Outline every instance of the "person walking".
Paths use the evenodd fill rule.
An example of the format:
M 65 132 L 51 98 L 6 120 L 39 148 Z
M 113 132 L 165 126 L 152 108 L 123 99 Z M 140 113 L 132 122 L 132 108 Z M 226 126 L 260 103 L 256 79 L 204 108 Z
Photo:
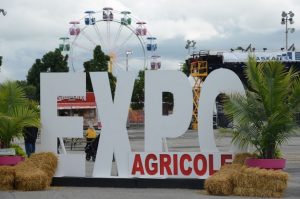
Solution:
M 28 157 L 33 153 L 35 153 L 35 146 L 38 132 L 38 128 L 37 127 L 29 126 L 31 127 L 26 127 L 23 129 L 23 133 L 25 144 L 25 150 Z

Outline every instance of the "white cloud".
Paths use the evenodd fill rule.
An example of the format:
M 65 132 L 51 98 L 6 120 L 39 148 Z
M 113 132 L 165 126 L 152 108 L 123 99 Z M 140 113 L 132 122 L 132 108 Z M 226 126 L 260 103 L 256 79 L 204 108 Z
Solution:
M 150 2 L 146 0 L 133 1 L 129 0 L 55 0 L 48 1 L 34 0 L 19 1 L 21 0 L 1 0 L 0 7 L 8 11 L 6 16 L 0 15 L 0 54 L 4 57 L 0 81 L 7 77 L 15 79 L 25 79 L 28 70 L 34 62 L 36 58 L 41 58 L 42 55 L 58 46 L 58 38 L 67 35 L 69 26 L 68 22 L 72 20 L 78 20 L 84 16 L 83 12 L 86 10 L 94 10 L 99 11 L 105 6 L 113 7 L 116 10 L 130 10 L 134 16 L 147 22 L 147 26 L 151 34 L 158 37 L 158 41 L 164 45 L 164 49 L 168 47 L 173 48 L 175 45 L 177 49 L 164 50 L 162 56 L 163 67 L 168 67 L 173 68 L 185 55 L 174 59 L 174 55 L 168 52 L 182 52 L 184 47 L 184 40 L 189 39 L 193 39 L 197 41 L 197 45 L 200 50 L 203 44 L 207 44 L 206 48 L 211 48 L 212 43 L 220 49 L 225 47 L 247 43 L 256 43 L 262 46 L 274 46 L 279 49 L 284 41 L 284 27 L 280 23 L 282 11 L 286 11 L 293 10 L 295 14 L 295 24 L 296 32 L 290 38 L 297 48 L 300 44 L 299 38 L 295 36 L 300 29 L 300 2 L 296 0 L 245 0 L 241 1 L 233 0 L 157 0 Z M 170 41 L 177 42 L 177 44 L 166 44 L 166 41 Z M 267 40 L 270 34 L 276 41 Z M 223 41 L 215 44 L 216 41 Z

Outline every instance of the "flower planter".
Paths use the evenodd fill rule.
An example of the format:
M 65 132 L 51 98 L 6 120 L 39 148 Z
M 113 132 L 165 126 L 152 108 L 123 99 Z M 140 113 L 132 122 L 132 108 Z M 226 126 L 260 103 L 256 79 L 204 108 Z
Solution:
M 15 165 L 20 162 L 25 160 L 25 158 L 21 156 L 0 156 L 0 166 L 8 165 L 11 166 Z
M 263 159 L 251 158 L 247 158 L 245 162 L 247 166 L 252 167 L 257 167 L 263 169 L 284 169 L 286 165 L 286 159 Z

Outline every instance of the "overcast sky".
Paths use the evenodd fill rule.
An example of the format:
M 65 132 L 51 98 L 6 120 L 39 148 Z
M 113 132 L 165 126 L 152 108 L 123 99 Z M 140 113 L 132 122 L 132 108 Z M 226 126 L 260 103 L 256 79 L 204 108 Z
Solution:
M 267 48 L 275 50 L 285 46 L 285 27 L 280 24 L 282 11 L 292 10 L 295 14 L 293 27 L 296 29 L 295 33 L 289 35 L 289 43 L 295 43 L 296 48 L 300 50 L 300 0 L 294 0 L 220 0 L 140 0 L 136 1 L 128 0 L 48 0 L 0 0 L 0 7 L 8 11 L 6 16 L 0 15 L 0 53 L 3 57 L 3 62 L 0 74 L 0 83 L 5 79 L 16 79 L 21 80 L 26 79 L 27 72 L 37 58 L 41 58 L 45 53 L 58 47 L 59 42 L 58 38 L 67 35 L 69 26 L 68 22 L 82 18 L 85 10 L 93 10 L 98 11 L 107 6 L 112 7 L 117 11 L 129 10 L 138 18 L 147 22 L 147 26 L 152 35 L 158 37 L 159 53 L 162 57 L 162 69 L 178 69 L 188 54 L 184 47 L 187 39 L 192 39 L 196 41 L 197 50 L 205 49 L 209 50 L 226 50 L 240 46 L 245 48 L 250 44 L 257 49 Z

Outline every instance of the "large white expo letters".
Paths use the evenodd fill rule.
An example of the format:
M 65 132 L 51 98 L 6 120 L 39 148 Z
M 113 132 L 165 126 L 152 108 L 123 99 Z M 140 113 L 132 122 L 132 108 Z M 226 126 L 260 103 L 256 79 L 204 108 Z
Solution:
M 102 123 L 102 128 L 96 160 L 93 172 L 93 177 L 111 177 L 111 169 L 113 154 L 117 163 L 118 177 L 132 177 L 134 173 L 140 175 L 145 171 L 141 164 L 152 163 L 144 168 L 151 173 L 162 173 L 166 172 L 176 178 L 177 173 L 178 164 L 185 178 L 191 173 L 195 173 L 200 177 L 205 178 L 212 173 L 215 164 L 217 169 L 220 164 L 220 154 L 216 156 L 217 162 L 213 163 L 214 154 L 220 153 L 215 144 L 212 123 L 214 101 L 218 94 L 223 93 L 239 92 L 244 94 L 244 88 L 237 75 L 228 69 L 219 69 L 210 73 L 203 85 L 199 102 L 198 125 L 199 142 L 201 153 L 207 153 L 203 155 L 198 153 L 188 154 L 163 153 L 162 140 L 166 138 L 173 138 L 182 135 L 187 129 L 191 120 L 193 105 L 192 89 L 188 80 L 181 71 L 146 71 L 145 78 L 145 151 L 143 156 L 146 162 L 144 163 L 138 152 L 132 153 L 130 145 L 126 125 L 135 77 L 132 73 L 124 72 L 118 76 L 114 100 L 112 97 L 107 72 L 96 72 L 90 73 L 98 110 L 99 117 Z M 41 137 L 43 150 L 56 153 L 57 147 L 57 137 L 82 137 L 83 117 L 58 117 L 57 112 L 57 96 L 85 96 L 85 73 L 42 73 L 41 78 L 41 110 L 42 130 Z M 56 176 L 85 176 L 85 160 L 84 155 L 75 155 L 61 154 L 59 158 L 59 165 Z M 174 106 L 172 114 L 166 116 L 162 115 L 162 92 L 169 92 L 173 94 Z M 155 168 L 148 167 L 156 164 Z M 226 160 L 221 158 L 221 162 Z M 160 167 L 158 172 L 158 163 Z
M 128 177 L 128 155 L 131 151 L 131 149 L 127 132 L 126 125 L 130 103 L 135 77 L 133 73 L 123 73 L 118 76 L 114 100 L 112 98 L 109 81 L 107 73 L 99 72 L 90 73 L 98 109 L 99 109 L 98 113 L 103 127 L 101 132 L 101 136 L 97 153 L 97 157 L 94 168 L 93 175 L 95 177 L 106 177 L 111 176 L 111 169 L 113 154 L 115 155 L 119 176 Z
M 199 101 L 198 125 L 199 144 L 201 152 L 215 152 L 220 153 L 216 145 L 213 130 L 213 108 L 215 104 L 215 100 L 217 96 L 221 93 L 226 93 L 228 94 L 236 92 L 243 94 L 245 94 L 244 88 L 242 83 L 238 76 L 232 71 L 228 69 L 219 69 L 211 72 L 204 82 L 201 91 Z
M 185 74 L 178 71 L 146 71 L 145 80 L 145 152 L 162 152 L 163 145 L 162 140 L 167 137 L 172 138 L 177 137 L 185 133 L 190 123 L 193 109 L 192 92 L 190 84 L 185 75 Z M 165 116 L 162 115 L 162 96 L 163 92 L 169 92 L 173 94 L 174 104 L 173 112 L 171 115 Z
M 84 73 L 41 73 L 41 120 L 42 124 L 41 143 L 43 151 L 50 151 L 56 153 L 57 151 L 57 137 L 83 137 L 82 131 L 83 121 L 83 117 L 59 117 L 57 113 L 57 96 L 85 96 L 86 92 L 85 75 Z M 64 155 L 59 155 L 59 166 L 57 171 L 56 176 L 85 176 L 85 160 L 84 155 Z

